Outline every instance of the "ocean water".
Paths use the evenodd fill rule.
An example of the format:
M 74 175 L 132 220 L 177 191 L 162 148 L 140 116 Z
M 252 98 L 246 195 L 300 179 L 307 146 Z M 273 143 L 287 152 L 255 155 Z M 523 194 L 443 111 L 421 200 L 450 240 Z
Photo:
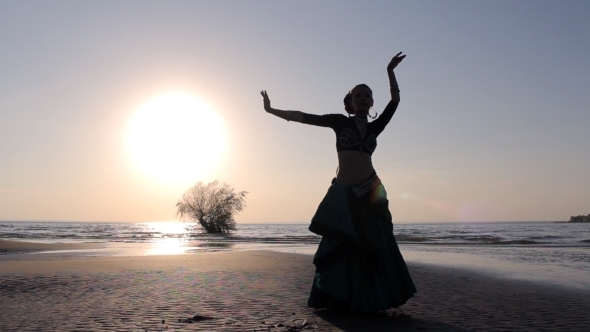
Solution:
M 469 223 L 444 223 L 394 224 L 394 235 L 406 260 L 423 263 L 448 265 L 490 273 L 500 277 L 535 280 L 590 290 L 590 223 L 516 222 L 473 222 Z M 0 223 L 0 239 L 50 243 L 70 243 L 101 242 L 106 244 L 105 248 L 88 250 L 73 250 L 68 253 L 75 256 L 114 256 L 179 254 L 218 251 L 259 249 L 310 254 L 314 253 L 321 238 L 307 230 L 308 224 L 238 224 L 238 230 L 229 234 L 205 234 L 193 223 L 176 222 L 126 223 L 40 222 L 15 222 L 5 221 Z

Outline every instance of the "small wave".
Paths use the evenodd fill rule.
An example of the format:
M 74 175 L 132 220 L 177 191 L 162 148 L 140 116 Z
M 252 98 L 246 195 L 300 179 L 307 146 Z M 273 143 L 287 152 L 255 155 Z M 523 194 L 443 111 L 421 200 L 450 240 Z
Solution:
M 464 237 L 450 236 L 430 237 L 432 238 L 424 237 L 419 237 L 404 235 L 396 235 L 396 240 L 400 243 L 415 243 L 443 245 L 522 245 L 543 244 L 547 244 L 547 242 L 536 241 L 528 239 L 510 240 L 506 240 L 501 237 L 496 237 L 487 235 L 481 236 L 472 236 Z
M 483 235 L 465 236 L 461 238 L 463 238 L 470 241 L 477 242 L 491 243 L 502 242 L 503 238 L 502 237 L 489 235 L 485 234 L 487 235 Z
M 531 239 L 536 240 L 549 239 L 557 239 L 562 238 L 561 236 L 547 235 L 545 236 L 533 236 L 528 238 Z
M 87 236 L 81 236 L 77 234 L 55 234 L 57 235 L 49 236 L 49 238 L 55 238 L 66 239 L 70 238 L 74 239 L 79 238 L 87 238 Z
M 486 234 L 481 235 L 459 235 L 435 236 L 428 238 L 433 240 L 439 243 L 456 243 L 460 242 L 475 243 L 498 243 L 503 242 L 504 238 L 498 236 L 494 236 Z
M 2 233 L 1 235 L 0 233 L 0 238 L 33 238 L 31 237 L 23 234 L 17 233 Z
M 319 243 L 320 238 L 316 236 L 294 236 L 290 237 L 233 237 L 227 240 L 234 242 L 241 242 L 262 243 L 299 243 L 303 244 L 312 243 Z
M 49 226 L 39 226 L 35 227 L 34 226 L 30 227 L 27 227 L 27 230 L 38 231 L 44 231 L 49 230 L 52 228 Z
M 399 242 L 425 242 L 431 240 L 425 237 L 415 236 L 411 236 L 400 234 L 399 235 L 395 235 L 396 240 Z
M 162 234 L 161 232 L 157 232 L 141 231 L 133 231 L 129 232 L 120 232 L 117 234 L 124 235 L 131 235 L 129 234 L 136 235 L 144 235 L 151 236 L 155 235 Z
M 501 241 L 493 244 L 505 245 L 516 244 L 526 245 L 535 244 L 546 244 L 545 242 L 541 242 L 524 239 L 520 239 L 522 240 Z
M 585 239 L 587 240 L 581 240 L 578 242 L 590 243 L 590 239 Z

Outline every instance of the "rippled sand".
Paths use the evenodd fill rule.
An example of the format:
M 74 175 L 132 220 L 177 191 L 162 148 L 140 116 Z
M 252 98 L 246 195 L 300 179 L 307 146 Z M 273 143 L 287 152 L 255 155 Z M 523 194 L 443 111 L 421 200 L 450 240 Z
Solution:
M 501 279 L 466 270 L 408 262 L 419 293 L 400 309 L 391 310 L 382 315 L 362 316 L 338 312 L 307 309 L 306 302 L 314 270 L 312 256 L 264 251 L 244 251 L 162 256 L 71 258 L 47 255 L 31 255 L 26 259 L 17 258 L 24 255 L 3 255 L 0 264 L 0 331 L 390 331 L 586 331 L 590 323 L 590 295 L 545 284 Z

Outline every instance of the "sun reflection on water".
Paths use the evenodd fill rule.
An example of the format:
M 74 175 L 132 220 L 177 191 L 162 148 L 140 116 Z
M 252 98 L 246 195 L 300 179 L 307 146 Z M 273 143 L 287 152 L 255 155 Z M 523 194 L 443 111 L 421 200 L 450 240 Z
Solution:
M 159 241 L 152 243 L 150 247 L 146 251 L 145 255 L 172 255 L 185 254 L 188 248 L 183 245 L 187 242 L 176 239 L 163 239 Z
M 168 221 L 166 222 L 147 222 L 141 224 L 145 227 L 144 232 L 150 234 L 150 240 L 146 244 L 148 245 L 143 254 L 146 255 L 174 255 L 203 252 L 208 252 L 230 250 L 234 244 L 221 242 L 198 241 L 191 237 L 191 233 L 194 232 L 194 224 L 177 221 Z
M 177 235 L 188 234 L 189 227 L 191 224 L 185 222 L 177 221 L 165 221 L 163 222 L 148 222 L 142 223 L 149 231 L 155 234 L 159 234 L 161 236 L 168 236 L 179 237 Z
M 188 241 L 189 232 L 188 228 L 189 224 L 177 221 L 168 221 L 164 222 L 149 222 L 143 223 L 149 232 L 152 233 L 152 240 L 148 249 L 146 250 L 145 255 L 172 255 L 185 254 L 188 248 L 186 245 Z

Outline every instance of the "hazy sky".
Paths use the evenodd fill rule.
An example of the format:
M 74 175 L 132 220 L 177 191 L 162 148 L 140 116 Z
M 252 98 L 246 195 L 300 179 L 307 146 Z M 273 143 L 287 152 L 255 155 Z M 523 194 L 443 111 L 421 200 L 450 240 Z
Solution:
M 380 138 L 372 161 L 388 192 L 394 222 L 567 220 L 571 215 L 590 214 L 590 2 L 580 0 L 558 1 L 36 1 L 0 1 L 0 220 L 145 221 L 174 220 L 176 201 L 197 181 L 221 180 L 248 192 L 246 210 L 236 218 L 238 222 L 308 222 L 327 190 L 337 166 L 334 133 L 329 129 L 290 123 L 263 112 L 260 90 L 267 89 L 274 107 L 316 113 L 343 113 L 342 98 L 358 82 L 372 86 L 377 112 L 389 102 L 386 63 L 400 50 L 408 55 L 396 71 L 403 99 L 394 117 Z M 205 147 L 220 141 L 225 146 L 221 158 L 209 172 L 198 172 L 183 181 L 166 181 L 143 172 L 127 144 L 131 122 L 139 107 L 164 94 L 189 94 L 210 105 L 225 129 L 206 132 L 178 124 L 179 131 L 190 135 L 180 136 L 174 153 L 155 156 L 169 162 L 167 174 L 175 174 L 174 164 L 184 163 L 186 155 L 212 161 Z M 172 132 L 154 130 L 154 137 L 170 137 Z

